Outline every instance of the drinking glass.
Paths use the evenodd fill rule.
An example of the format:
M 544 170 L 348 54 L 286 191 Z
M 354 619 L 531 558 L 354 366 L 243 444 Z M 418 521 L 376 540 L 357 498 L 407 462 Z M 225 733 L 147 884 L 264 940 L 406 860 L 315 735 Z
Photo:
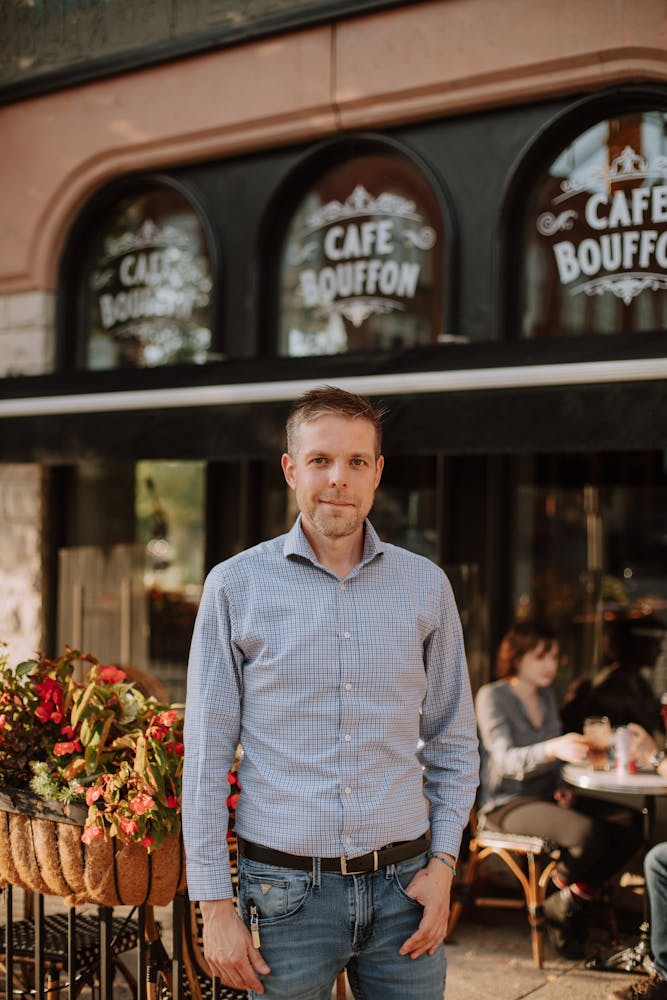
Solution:
M 588 746 L 588 759 L 594 770 L 605 770 L 608 764 L 608 758 L 611 739 L 611 727 L 609 719 L 605 716 L 595 716 L 584 719 L 583 734 Z

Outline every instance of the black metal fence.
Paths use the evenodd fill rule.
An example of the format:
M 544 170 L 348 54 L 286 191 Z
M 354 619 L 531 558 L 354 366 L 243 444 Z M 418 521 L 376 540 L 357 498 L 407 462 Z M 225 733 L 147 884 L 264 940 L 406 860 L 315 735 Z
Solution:
M 98 907 L 93 913 L 88 905 L 83 913 L 75 906 L 46 914 L 45 896 L 27 892 L 25 912 L 18 918 L 14 887 L 6 883 L 2 888 L 4 924 L 0 929 L 0 953 L 3 957 L 0 982 L 4 987 L 4 998 L 34 997 L 38 1000 L 56 1000 L 61 996 L 74 1000 L 86 989 L 98 1000 L 110 1000 L 119 993 L 113 989 L 122 977 L 132 997 L 138 1000 L 245 1000 L 248 994 L 233 989 L 210 977 L 201 948 L 201 921 L 197 905 L 190 902 L 185 892 L 177 894 L 170 906 L 172 928 L 171 955 L 166 948 L 151 905 L 123 909 L 123 916 L 108 907 Z

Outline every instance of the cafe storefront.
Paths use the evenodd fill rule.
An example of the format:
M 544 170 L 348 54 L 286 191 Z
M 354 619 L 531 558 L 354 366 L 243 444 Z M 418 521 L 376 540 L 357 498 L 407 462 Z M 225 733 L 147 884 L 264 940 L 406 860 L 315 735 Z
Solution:
M 604 665 L 607 623 L 629 617 L 651 629 L 667 625 L 667 95 L 664 84 L 629 82 L 588 93 L 549 94 L 529 102 L 363 127 L 219 157 L 196 156 L 143 170 L 120 171 L 90 192 L 68 221 L 57 257 L 54 365 L 43 373 L 4 377 L 0 405 L 0 450 L 7 469 L 27 463 L 40 469 L 42 516 L 43 641 L 50 650 L 71 643 L 154 674 L 175 702 L 183 699 L 188 643 L 205 573 L 215 562 L 289 527 L 296 511 L 279 469 L 283 422 L 291 398 L 312 385 L 332 382 L 382 401 L 386 407 L 385 471 L 372 518 L 383 536 L 444 565 L 458 594 L 474 686 L 489 679 L 497 640 L 512 619 L 540 618 L 559 632 L 564 658 L 561 686 Z M 667 687 L 667 646 L 650 673 L 657 691 Z

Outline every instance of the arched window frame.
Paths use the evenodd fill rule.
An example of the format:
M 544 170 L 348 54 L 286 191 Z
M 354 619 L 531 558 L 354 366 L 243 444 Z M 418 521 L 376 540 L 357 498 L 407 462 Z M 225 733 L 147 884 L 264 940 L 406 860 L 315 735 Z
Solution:
M 496 267 L 498 300 L 499 304 L 497 338 L 504 340 L 522 340 L 540 344 L 545 340 L 521 337 L 521 306 L 522 298 L 524 213 L 529 200 L 526 192 L 537 176 L 542 180 L 551 165 L 567 146 L 592 127 L 608 119 L 642 111 L 655 110 L 667 113 L 667 91 L 662 87 L 647 84 L 629 86 L 582 99 L 560 112 L 537 133 L 535 137 L 521 152 L 510 172 L 502 198 L 496 247 Z M 566 336 L 558 340 L 583 339 Z
M 219 241 L 209 220 L 210 214 L 198 193 L 182 182 L 163 173 L 150 173 L 121 178 L 113 181 L 92 195 L 71 226 L 61 254 L 57 290 L 57 326 L 56 370 L 61 371 L 94 371 L 81 362 L 81 352 L 85 347 L 85 334 L 86 320 L 82 298 L 79 294 L 81 279 L 80 261 L 83 247 L 93 237 L 96 220 L 112 210 L 115 205 L 134 195 L 138 197 L 150 189 L 171 191 L 183 198 L 202 227 L 210 265 L 211 289 L 209 306 L 211 341 L 207 354 L 214 360 L 221 355 L 220 302 L 222 279 L 221 255 Z M 193 368 L 194 361 L 153 366 L 160 369 Z M 148 370 L 145 366 L 122 368 L 114 365 L 104 371 Z
M 421 176 L 429 187 L 437 207 L 442 241 L 441 266 L 435 279 L 442 282 L 441 329 L 445 336 L 429 345 L 423 343 L 416 345 L 419 349 L 457 340 L 456 318 L 458 314 L 457 292 L 458 248 L 458 234 L 452 202 L 443 179 L 422 159 L 407 146 L 391 138 L 370 133 L 357 133 L 326 140 L 307 152 L 279 184 L 268 204 L 258 234 L 258 258 L 261 270 L 259 319 L 260 323 L 260 351 L 263 356 L 280 357 L 297 364 L 301 359 L 297 356 L 280 354 L 278 350 L 281 300 L 280 288 L 282 254 L 293 216 L 304 196 L 329 170 L 357 157 L 374 154 L 393 157 L 406 163 Z M 344 352 L 316 355 L 322 358 L 368 356 L 368 352 Z M 382 350 L 372 350 L 373 357 L 382 354 Z

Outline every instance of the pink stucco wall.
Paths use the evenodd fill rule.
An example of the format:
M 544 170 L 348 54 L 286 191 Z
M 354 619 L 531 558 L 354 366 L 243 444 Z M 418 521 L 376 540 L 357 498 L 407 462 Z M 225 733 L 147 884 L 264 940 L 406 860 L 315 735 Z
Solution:
M 127 172 L 233 154 L 321 136 L 343 128 L 374 127 L 603 87 L 618 81 L 667 80 L 667 16 L 664 0 L 559 0 L 558 4 L 523 0 L 434 0 L 387 12 L 216 52 L 62 91 L 0 108 L 0 187 L 4 209 L 0 216 L 0 294 L 53 289 L 61 244 L 79 207 L 101 184 Z

